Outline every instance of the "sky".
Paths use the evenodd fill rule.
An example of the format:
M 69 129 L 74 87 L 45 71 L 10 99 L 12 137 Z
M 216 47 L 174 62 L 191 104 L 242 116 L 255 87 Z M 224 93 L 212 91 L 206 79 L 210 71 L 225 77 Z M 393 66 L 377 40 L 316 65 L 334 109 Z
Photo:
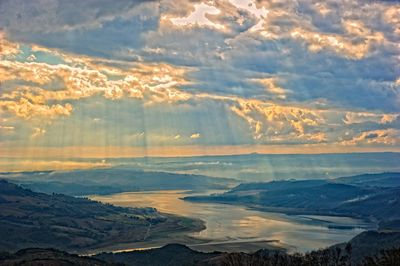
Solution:
M 400 151 L 400 1 L 310 0 L 287 1 L 281 0 L 252 1 L 248 0 L 201 1 L 193 0 L 161 0 L 157 1 L 59 0 L 0 0 L 0 158 L 76 157 L 93 158 L 151 156 L 188 156 L 213 154 L 270 153 L 307 153 Z

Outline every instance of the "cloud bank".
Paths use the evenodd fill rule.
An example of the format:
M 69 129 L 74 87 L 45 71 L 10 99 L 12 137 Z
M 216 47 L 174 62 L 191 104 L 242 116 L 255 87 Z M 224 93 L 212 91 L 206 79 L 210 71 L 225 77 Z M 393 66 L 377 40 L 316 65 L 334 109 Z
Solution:
M 119 1 L 114 6 L 107 2 L 42 0 L 44 1 L 2 1 L 0 5 L 0 110 L 2 145 L 65 147 L 70 146 L 107 146 L 152 147 L 199 145 L 206 147 L 232 145 L 317 145 L 321 147 L 333 145 L 340 147 L 399 148 L 400 112 L 400 64 L 399 3 L 380 1 L 331 1 L 319 2 L 310 0 L 292 1 L 215 0 L 211 1 Z M 80 141 L 76 140 L 78 133 L 82 135 Z M 73 133 L 67 134 L 66 127 Z

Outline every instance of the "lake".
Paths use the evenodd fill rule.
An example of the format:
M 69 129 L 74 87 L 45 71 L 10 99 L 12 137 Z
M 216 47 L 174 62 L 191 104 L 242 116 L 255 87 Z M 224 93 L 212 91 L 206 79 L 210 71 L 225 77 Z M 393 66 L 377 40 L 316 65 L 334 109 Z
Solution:
M 206 229 L 200 232 L 190 234 L 192 237 L 209 240 L 209 243 L 245 243 L 237 246 L 236 251 L 243 251 L 243 245 L 248 242 L 279 240 L 278 245 L 286 248 L 292 252 L 298 251 L 303 252 L 326 247 L 338 243 L 347 241 L 364 230 L 374 228 L 374 226 L 361 220 L 348 217 L 337 217 L 302 215 L 288 215 L 279 213 L 263 212 L 232 205 L 213 203 L 195 203 L 181 200 L 182 197 L 187 196 L 187 192 L 178 190 L 168 191 L 127 192 L 103 196 L 93 195 L 91 199 L 126 207 L 154 207 L 163 212 L 197 218 L 205 221 Z M 214 193 L 217 191 L 209 191 L 205 194 Z

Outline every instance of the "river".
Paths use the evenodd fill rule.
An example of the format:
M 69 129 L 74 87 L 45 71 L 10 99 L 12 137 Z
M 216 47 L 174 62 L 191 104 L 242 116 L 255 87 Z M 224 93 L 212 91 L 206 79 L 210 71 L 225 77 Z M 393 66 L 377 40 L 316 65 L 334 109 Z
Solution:
M 205 221 L 206 229 L 196 233 L 190 233 L 194 237 L 200 239 L 208 239 L 212 243 L 241 243 L 263 241 L 279 240 L 279 245 L 287 248 L 292 252 L 296 251 L 303 252 L 326 247 L 338 243 L 347 241 L 364 230 L 374 227 L 364 221 L 348 217 L 309 216 L 301 215 L 288 215 L 280 213 L 263 212 L 238 206 L 214 203 L 194 203 L 179 199 L 187 195 L 187 191 L 174 190 L 164 191 L 128 192 L 102 196 L 90 196 L 91 199 L 126 207 L 154 207 L 163 212 L 198 218 Z M 239 252 L 243 245 L 238 245 Z M 215 191 L 207 191 L 210 193 Z

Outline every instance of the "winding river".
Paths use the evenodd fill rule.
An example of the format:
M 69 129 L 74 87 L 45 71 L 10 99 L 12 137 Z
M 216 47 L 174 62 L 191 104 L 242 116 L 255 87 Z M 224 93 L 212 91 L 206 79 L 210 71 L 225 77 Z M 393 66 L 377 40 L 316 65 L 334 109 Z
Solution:
M 347 241 L 364 230 L 374 227 L 364 221 L 347 217 L 309 216 L 289 215 L 278 213 L 263 212 L 238 206 L 214 203 L 196 203 L 180 200 L 187 195 L 187 191 L 170 190 L 165 191 L 128 192 L 102 196 L 90 196 L 91 199 L 126 207 L 154 207 L 163 212 L 198 218 L 205 221 L 206 229 L 200 232 L 192 233 L 191 237 L 210 240 L 210 244 L 229 243 L 246 243 L 250 244 L 259 241 L 265 241 L 278 240 L 279 245 L 293 251 L 306 252 L 314 249 L 323 248 L 334 244 Z M 243 250 L 243 245 L 238 245 L 230 248 L 237 251 Z M 216 191 L 209 191 L 205 194 L 208 194 Z

